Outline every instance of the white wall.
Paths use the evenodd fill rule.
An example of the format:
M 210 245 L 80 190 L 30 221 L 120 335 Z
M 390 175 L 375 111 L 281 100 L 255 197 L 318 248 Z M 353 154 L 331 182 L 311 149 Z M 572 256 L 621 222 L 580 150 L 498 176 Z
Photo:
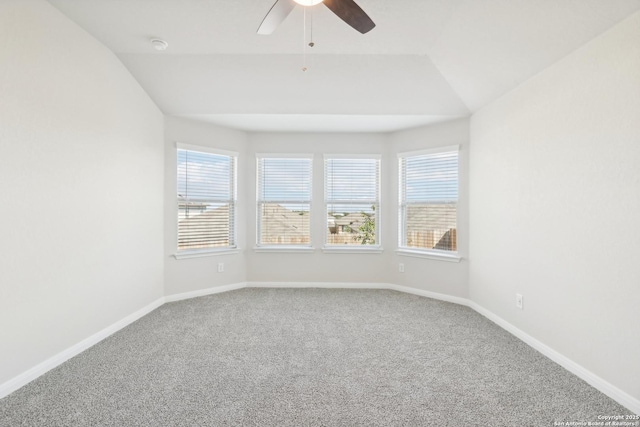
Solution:
M 467 118 L 395 133 L 390 136 L 390 184 L 391 192 L 389 202 L 392 206 L 389 218 L 390 239 L 397 248 L 398 236 L 398 211 L 396 207 L 398 199 L 398 167 L 397 154 L 431 148 L 459 145 L 459 187 L 457 240 L 458 252 L 462 260 L 458 263 L 403 256 L 390 252 L 388 272 L 390 273 L 389 281 L 394 284 L 413 287 L 419 289 L 464 298 L 468 297 L 468 275 L 469 209 L 468 205 L 469 189 L 468 171 L 469 167 L 469 121 Z M 404 264 L 405 272 L 399 273 L 399 262 Z
M 163 119 L 161 113 L 114 55 L 45 1 L 3 0 L 0 4 L 0 191 L 0 373 L 0 385 L 163 296 L 162 236 L 163 178 Z
M 471 122 L 471 184 L 470 297 L 476 302 L 635 398 L 640 398 L 640 220 L 640 14 L 637 13 L 474 115 Z M 515 293 L 524 295 L 524 311 L 515 309 Z
M 170 116 L 165 119 L 165 240 L 164 244 L 165 274 L 165 294 L 168 296 L 210 288 L 223 285 L 239 283 L 246 281 L 246 269 L 245 252 L 247 205 L 245 201 L 247 190 L 246 170 L 249 164 L 246 153 L 246 133 Z M 239 152 L 237 178 L 238 199 L 237 210 L 237 240 L 240 252 L 236 254 L 219 255 L 177 260 L 173 255 L 177 252 L 177 193 L 176 142 Z M 224 263 L 224 273 L 217 273 L 217 263 Z

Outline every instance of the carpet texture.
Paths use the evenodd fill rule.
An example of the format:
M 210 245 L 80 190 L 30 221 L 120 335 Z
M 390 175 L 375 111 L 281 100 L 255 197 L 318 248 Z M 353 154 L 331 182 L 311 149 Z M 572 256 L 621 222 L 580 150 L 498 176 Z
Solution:
M 597 421 L 599 415 L 616 415 L 632 413 L 469 308 L 388 290 L 305 289 L 246 289 L 166 304 L 0 401 L 0 426 L 482 426 L 553 426 L 554 422 Z

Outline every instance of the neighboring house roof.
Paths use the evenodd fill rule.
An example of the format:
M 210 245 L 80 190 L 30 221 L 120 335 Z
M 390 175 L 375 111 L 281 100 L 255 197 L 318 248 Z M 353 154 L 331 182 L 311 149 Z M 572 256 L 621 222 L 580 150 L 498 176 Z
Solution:
M 301 237 L 309 236 L 310 230 L 310 223 L 308 213 L 302 213 L 293 211 L 278 204 L 270 203 L 266 203 L 262 205 L 262 214 L 261 231 L 263 238 L 266 236 Z
M 438 242 L 434 247 L 434 249 L 445 250 L 456 250 L 457 246 L 456 235 L 456 229 L 450 229 L 442 236 Z
M 350 213 L 344 216 L 335 218 L 335 224 L 339 226 L 349 226 L 353 228 L 356 228 L 364 224 L 367 218 L 367 215 L 357 212 L 359 213 Z
M 424 223 L 434 224 L 436 226 L 429 229 L 449 230 L 448 229 L 456 228 L 456 216 L 457 208 L 455 203 L 433 203 L 431 204 L 415 204 L 407 205 L 406 212 L 406 226 L 407 230 L 425 230 Z

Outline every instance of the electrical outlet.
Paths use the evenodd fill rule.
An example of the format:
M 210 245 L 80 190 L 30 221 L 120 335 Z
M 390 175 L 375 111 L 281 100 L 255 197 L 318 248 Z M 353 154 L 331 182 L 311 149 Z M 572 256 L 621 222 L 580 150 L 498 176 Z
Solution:
M 523 310 L 523 296 L 520 294 L 516 294 L 516 306 L 518 309 Z
M 405 272 L 405 268 L 404 263 L 399 263 L 399 271 L 400 273 L 404 273 Z
M 224 272 L 224 263 L 218 263 L 218 267 L 217 269 L 218 273 L 220 273 Z

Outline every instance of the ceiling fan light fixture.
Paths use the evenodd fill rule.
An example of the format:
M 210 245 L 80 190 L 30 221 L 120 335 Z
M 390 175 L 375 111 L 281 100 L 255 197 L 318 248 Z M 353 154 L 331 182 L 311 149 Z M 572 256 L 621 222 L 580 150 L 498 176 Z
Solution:
M 303 6 L 313 6 L 318 4 L 322 2 L 324 0 L 293 0 L 297 3 Z
M 356 0 L 276 0 L 258 28 L 257 34 L 265 35 L 272 34 L 275 30 L 296 7 L 298 4 L 307 7 L 313 6 L 321 3 L 325 6 L 352 28 L 362 34 L 366 33 L 373 29 L 376 25 L 361 7 L 357 5 Z

